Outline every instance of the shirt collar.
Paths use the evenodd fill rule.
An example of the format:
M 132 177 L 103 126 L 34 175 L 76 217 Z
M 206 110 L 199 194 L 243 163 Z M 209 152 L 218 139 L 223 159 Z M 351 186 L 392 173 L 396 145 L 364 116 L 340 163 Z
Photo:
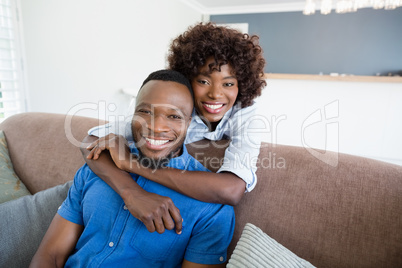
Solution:
M 217 126 L 216 129 L 220 129 L 224 123 L 221 123 L 228 121 L 231 116 L 234 110 L 235 111 L 236 111 L 235 107 L 237 107 L 238 104 L 235 104 L 237 105 L 233 106 L 226 112 L 221 120 Z M 206 125 L 204 122 L 195 110 L 194 108 L 193 111 L 192 116 L 194 120 L 198 123 L 203 124 L 205 127 Z

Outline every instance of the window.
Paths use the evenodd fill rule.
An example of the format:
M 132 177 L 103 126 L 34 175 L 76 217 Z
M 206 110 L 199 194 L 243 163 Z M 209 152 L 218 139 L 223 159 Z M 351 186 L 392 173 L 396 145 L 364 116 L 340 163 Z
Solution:
M 19 16 L 16 4 L 16 0 L 0 0 L 0 122 L 12 115 L 26 111 L 25 104 L 24 83 L 22 65 L 23 61 L 22 58 L 19 25 Z

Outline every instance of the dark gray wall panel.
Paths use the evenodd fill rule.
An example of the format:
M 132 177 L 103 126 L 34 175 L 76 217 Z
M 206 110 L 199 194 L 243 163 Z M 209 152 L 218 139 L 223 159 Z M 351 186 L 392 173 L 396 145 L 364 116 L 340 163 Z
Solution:
M 210 17 L 211 21 L 219 23 L 249 23 L 249 33 L 259 35 L 266 59 L 268 63 L 265 71 L 274 73 L 317 74 L 321 72 L 325 74 L 333 72 L 342 74 L 371 75 L 402 71 L 402 7 L 395 10 L 374 10 L 370 8 L 365 8 L 354 13 L 342 14 L 337 14 L 333 11 L 330 15 L 315 14 L 307 17 L 300 12 L 266 13 L 230 15 L 214 15 Z

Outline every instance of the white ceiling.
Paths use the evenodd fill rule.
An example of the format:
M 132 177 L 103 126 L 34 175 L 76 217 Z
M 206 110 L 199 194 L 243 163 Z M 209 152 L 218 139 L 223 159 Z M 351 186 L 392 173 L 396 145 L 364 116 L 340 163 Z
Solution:
M 229 14 L 252 13 L 280 12 L 293 11 L 302 11 L 305 4 L 305 0 L 182 0 L 182 2 L 194 8 L 200 12 L 204 14 L 210 15 L 219 14 Z

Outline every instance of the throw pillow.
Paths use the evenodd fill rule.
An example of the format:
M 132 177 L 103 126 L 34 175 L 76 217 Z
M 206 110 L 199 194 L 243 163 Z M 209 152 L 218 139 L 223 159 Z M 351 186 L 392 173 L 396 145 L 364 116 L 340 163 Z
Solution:
M 283 246 L 263 232 L 261 229 L 250 223 L 247 223 L 244 228 L 241 236 L 228 262 L 227 267 L 230 268 L 241 268 L 245 267 L 250 268 L 254 267 L 269 268 L 273 267 L 278 268 L 294 267 L 295 268 L 301 267 L 306 268 L 313 268 L 314 266 L 306 260 L 302 259 Z
M 29 195 L 7 202 L 0 204 L 0 267 L 17 268 L 24 267 L 28 267 L 34 254 L 38 248 L 40 243 L 59 207 L 65 199 L 72 182 L 71 181 L 64 184 L 53 187 L 37 193 L 34 195 Z
M 26 195 L 30 195 L 30 193 L 22 182 L 17 176 L 14 171 L 12 163 L 10 158 L 6 141 L 3 131 L 0 131 L 0 203 L 2 203 Z

